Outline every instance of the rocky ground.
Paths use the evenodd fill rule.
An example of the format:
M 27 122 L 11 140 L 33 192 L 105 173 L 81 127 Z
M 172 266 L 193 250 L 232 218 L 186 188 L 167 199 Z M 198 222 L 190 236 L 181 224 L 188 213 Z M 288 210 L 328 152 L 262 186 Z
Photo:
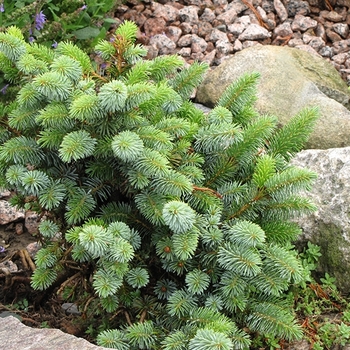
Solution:
M 190 64 L 196 60 L 206 62 L 213 68 L 237 52 L 254 45 L 275 45 L 296 47 L 323 57 L 334 65 L 344 80 L 350 84 L 350 37 L 349 33 L 350 15 L 350 0 L 311 0 L 307 1 L 293 0 L 160 0 L 156 2 L 148 0 L 131 0 L 117 8 L 115 15 L 119 21 L 128 19 L 136 22 L 139 28 L 138 41 L 148 47 L 148 57 L 152 58 L 160 55 L 178 53 Z

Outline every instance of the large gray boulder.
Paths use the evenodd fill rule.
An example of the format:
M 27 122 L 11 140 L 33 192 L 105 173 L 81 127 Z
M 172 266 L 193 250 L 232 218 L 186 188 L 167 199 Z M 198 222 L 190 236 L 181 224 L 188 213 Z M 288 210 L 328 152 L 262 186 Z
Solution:
M 94 345 L 83 339 L 62 332 L 62 331 L 55 329 L 35 329 L 28 327 L 23 324 L 16 318 L 11 316 L 3 318 L 0 317 L 0 349 L 13 350 L 107 350 L 107 348 Z
M 298 153 L 292 161 L 294 165 L 309 169 L 317 173 L 318 177 L 311 191 L 306 194 L 316 205 L 319 209 L 314 213 L 298 219 L 303 232 L 298 243 L 302 245 L 309 241 L 320 246 L 322 255 L 320 259 L 320 271 L 323 275 L 326 272 L 337 279 L 337 286 L 343 292 L 348 294 L 350 289 L 350 173 L 350 147 L 324 150 L 305 150 Z
M 217 101 L 226 87 L 245 73 L 258 72 L 261 76 L 258 87 L 258 100 L 255 107 L 262 114 L 272 114 L 279 118 L 279 122 L 283 125 L 304 107 L 319 106 L 320 112 L 320 118 L 314 131 L 305 148 L 322 149 L 350 146 L 350 94 L 347 86 L 335 68 L 323 58 L 305 51 L 294 48 L 275 46 L 264 46 L 260 45 L 245 49 L 225 61 L 215 69 L 208 71 L 204 80 L 197 90 L 196 102 L 212 107 Z

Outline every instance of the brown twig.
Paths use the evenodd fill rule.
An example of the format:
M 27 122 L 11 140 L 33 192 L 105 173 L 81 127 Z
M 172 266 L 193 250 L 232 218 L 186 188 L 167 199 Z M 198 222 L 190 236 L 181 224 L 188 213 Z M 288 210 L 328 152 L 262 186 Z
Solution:
M 66 286 L 72 281 L 79 276 L 80 272 L 78 272 L 72 276 L 62 283 L 56 294 L 59 295 L 63 290 L 65 286 Z
M 133 325 L 131 321 L 130 317 L 127 311 L 124 311 L 124 314 L 127 322 L 129 326 L 132 326 Z
M 8 260 L 14 260 L 12 259 L 17 256 L 15 255 L 19 252 L 15 251 L 11 254 L 6 256 L 2 259 L 0 260 L 0 264 L 1 263 Z
M 21 251 L 23 254 L 25 258 L 25 259 L 29 266 L 32 271 L 34 272 L 36 268 L 35 264 L 33 262 L 31 257 L 26 249 L 22 249 Z
M 283 46 L 287 45 L 290 39 L 292 39 L 293 35 L 292 33 L 291 35 L 283 37 L 282 36 L 282 40 L 284 40 L 284 41 L 281 46 Z
M 253 204 L 254 203 L 260 200 L 264 197 L 264 194 L 262 193 L 258 193 L 252 200 L 242 206 L 239 210 L 232 214 L 229 218 L 229 220 L 231 220 L 239 216 L 245 211 L 250 208 Z
M 90 304 L 90 303 L 96 298 L 93 296 L 89 298 L 84 307 L 84 313 L 86 313 L 87 309 Z
M 221 194 L 214 190 L 210 188 L 204 187 L 193 186 L 193 189 L 197 191 L 208 192 L 212 194 L 218 198 L 221 199 L 224 197 Z
M 4 267 L 2 268 L 0 268 L 0 272 L 1 270 L 5 275 L 5 287 L 3 288 L 9 288 L 9 287 L 11 284 L 11 274 L 8 268 Z
M 285 36 L 284 37 L 278 36 L 273 40 L 272 44 L 274 45 L 283 46 L 287 45 L 290 39 L 292 39 L 293 35 L 292 33 L 291 35 Z
M 97 78 L 102 81 L 104 82 L 108 82 L 108 79 L 105 78 L 98 74 L 94 72 L 90 72 L 90 73 L 93 77 Z
M 334 10 L 329 0 L 325 0 L 325 2 L 330 11 L 333 11 Z
M 40 325 L 40 322 L 37 321 L 32 319 L 32 318 L 25 317 L 21 317 L 21 322 L 26 322 L 37 325 L 37 326 Z
M 267 29 L 269 29 L 266 23 L 265 24 L 261 16 L 258 11 L 257 11 L 253 5 L 246 0 L 242 0 L 243 3 L 250 9 L 251 9 L 258 20 L 260 25 L 261 26 Z
M 23 266 L 25 270 L 28 270 L 29 268 L 29 266 L 26 260 L 25 256 L 23 252 L 23 250 L 19 250 L 18 253 L 21 260 Z
M 111 321 L 121 313 L 124 312 L 124 309 L 121 308 L 119 309 L 111 316 L 109 320 Z
M 142 323 L 145 321 L 147 314 L 147 310 L 143 310 L 140 317 L 139 322 Z
M 31 278 L 30 277 L 22 276 L 12 276 L 12 285 L 15 282 L 23 283 L 25 284 L 29 284 L 31 282 Z

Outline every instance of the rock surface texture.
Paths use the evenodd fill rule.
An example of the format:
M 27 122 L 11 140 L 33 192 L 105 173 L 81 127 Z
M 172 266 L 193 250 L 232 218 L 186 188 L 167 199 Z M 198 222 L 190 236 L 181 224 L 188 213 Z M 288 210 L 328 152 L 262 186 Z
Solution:
M 273 46 L 255 46 L 243 50 L 224 62 L 214 70 L 208 72 L 205 79 L 198 89 L 196 96 L 196 101 L 207 106 L 213 106 L 227 87 L 245 73 L 258 72 L 261 76 L 258 86 L 258 99 L 256 103 L 257 110 L 262 114 L 271 114 L 277 116 L 280 123 L 285 124 L 305 107 L 318 107 L 320 112 L 320 118 L 305 148 L 316 148 L 323 149 L 350 146 L 350 120 L 349 101 L 350 95 L 346 83 L 342 80 L 334 67 L 326 61 L 307 52 L 293 48 Z
M 129 0 L 126 4 L 117 8 L 116 15 L 118 20 L 134 20 L 139 26 L 138 41 L 148 48 L 148 58 L 152 58 L 165 54 L 179 54 L 189 64 L 195 61 L 207 62 L 211 68 L 204 83 L 197 92 L 196 102 L 212 105 L 226 86 L 247 71 L 258 71 L 262 76 L 259 87 L 259 98 L 257 105 L 259 112 L 277 115 L 282 125 L 305 106 L 319 106 L 321 118 L 306 148 L 323 149 L 350 146 L 350 96 L 347 86 L 350 82 L 350 0 L 273 0 L 173 0 L 145 1 Z
M 12 316 L 9 316 L 4 318 L 0 318 L 0 339 L 1 349 L 12 350 L 102 350 L 107 348 L 94 345 L 83 339 L 62 332 L 62 331 L 54 329 L 35 329 L 28 327 L 23 324 L 16 318 Z
M 115 15 L 119 21 L 127 19 L 135 21 L 140 29 L 138 37 L 139 41 L 149 48 L 149 58 L 164 54 L 179 53 L 189 64 L 196 60 L 206 62 L 215 67 L 236 53 L 250 46 L 263 45 L 289 46 L 308 51 L 331 62 L 339 72 L 345 81 L 350 80 L 350 37 L 349 32 L 350 16 L 349 12 L 350 0 L 310 0 L 306 1 L 296 0 L 160 0 L 156 2 L 148 0 L 141 1 L 135 0 L 129 0 L 126 4 L 119 6 Z
M 318 209 L 315 213 L 306 216 L 297 220 L 303 231 L 299 241 L 301 243 L 309 241 L 320 246 L 322 255 L 320 259 L 320 272 L 323 274 L 327 272 L 336 278 L 338 288 L 347 295 L 349 293 L 350 285 L 350 209 L 349 205 L 350 191 L 350 147 L 323 150 L 306 150 L 298 153 L 292 162 L 295 165 L 312 170 L 318 174 L 318 178 L 315 183 L 311 191 L 306 194 L 316 205 Z

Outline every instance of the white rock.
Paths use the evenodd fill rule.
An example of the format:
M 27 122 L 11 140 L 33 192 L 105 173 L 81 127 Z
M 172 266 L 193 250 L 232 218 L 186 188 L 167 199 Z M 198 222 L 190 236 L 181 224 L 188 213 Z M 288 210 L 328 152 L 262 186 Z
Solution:
M 318 177 L 310 192 L 306 193 L 307 197 L 313 201 L 318 208 L 316 212 L 297 219 L 296 220 L 303 230 L 303 233 L 298 242 L 304 242 L 309 241 L 320 246 L 322 255 L 320 259 L 320 272 L 323 274 L 327 272 L 336 278 L 338 288 L 343 292 L 348 293 L 350 286 L 350 208 L 349 204 L 350 192 L 350 147 L 344 147 L 325 150 L 306 150 L 298 153 L 292 161 L 292 164 L 300 167 L 307 168 L 317 173 Z
M 239 35 L 238 39 L 242 41 L 247 40 L 258 40 L 265 39 L 271 37 L 271 33 L 265 28 L 264 28 L 257 24 L 251 24 Z
M 5 225 L 12 222 L 20 220 L 25 218 L 25 211 L 23 210 L 12 207 L 8 202 L 4 200 L 0 200 L 0 225 Z
M 157 34 L 150 38 L 150 45 L 151 45 L 155 46 L 159 51 L 160 56 L 161 55 L 172 54 L 176 47 L 176 44 L 169 38 L 164 34 Z

